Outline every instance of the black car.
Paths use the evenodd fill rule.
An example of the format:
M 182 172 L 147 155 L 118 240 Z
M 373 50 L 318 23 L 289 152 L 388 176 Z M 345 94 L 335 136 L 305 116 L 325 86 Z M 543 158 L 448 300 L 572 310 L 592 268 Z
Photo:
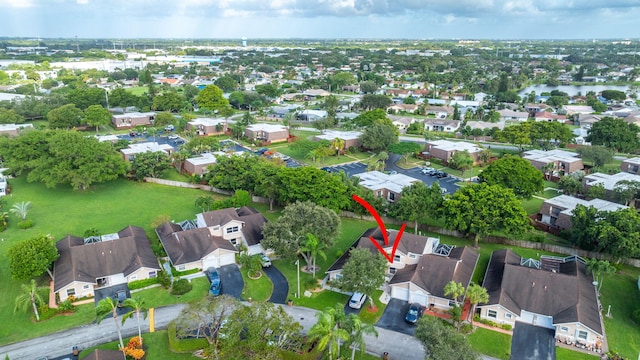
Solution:
M 436 177 L 440 178 L 444 178 L 448 177 L 448 174 L 447 173 L 442 171 L 439 171 L 436 173 Z
M 332 168 L 328 167 L 322 167 L 319 169 L 330 173 L 334 171 Z
M 254 152 L 259 155 L 263 155 L 264 153 L 268 151 L 268 148 L 266 148 L 262 147 L 264 148 L 260 148 Z
M 420 317 L 422 312 L 422 308 L 420 304 L 416 303 L 412 303 L 409 308 L 405 316 L 405 320 L 407 323 L 414 324 L 417 322 Z
M 440 171 L 438 170 L 432 169 L 426 172 L 426 174 L 430 176 L 434 176 Z

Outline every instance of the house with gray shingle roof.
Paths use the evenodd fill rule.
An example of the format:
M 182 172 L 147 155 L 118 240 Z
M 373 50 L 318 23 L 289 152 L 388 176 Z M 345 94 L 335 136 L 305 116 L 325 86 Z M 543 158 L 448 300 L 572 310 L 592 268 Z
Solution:
M 53 271 L 54 277 L 54 291 L 59 297 L 59 301 L 64 301 L 70 296 L 77 298 L 93 296 L 95 289 L 156 277 L 160 267 L 151 247 L 148 239 L 143 229 L 135 226 L 129 226 L 117 233 L 85 238 L 69 235 L 56 243 L 60 256 L 54 263 Z
M 540 260 L 524 259 L 509 249 L 493 251 L 484 279 L 483 286 L 489 292 L 489 303 L 477 306 L 480 317 L 501 324 L 508 324 L 515 326 L 520 322 L 555 330 L 555 339 L 594 346 L 602 343 L 603 329 L 596 292 L 593 282 L 593 278 L 582 259 L 576 256 L 561 258 L 542 256 Z

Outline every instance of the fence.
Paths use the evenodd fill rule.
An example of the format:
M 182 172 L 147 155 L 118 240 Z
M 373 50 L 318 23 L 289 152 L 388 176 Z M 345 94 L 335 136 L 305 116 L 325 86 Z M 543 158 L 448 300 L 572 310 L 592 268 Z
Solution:
M 145 182 L 153 183 L 170 186 L 177 187 L 197 189 L 208 191 L 220 194 L 230 196 L 234 193 L 231 191 L 220 189 L 207 185 L 190 183 L 177 181 L 146 177 L 144 178 Z M 252 201 L 256 203 L 269 204 L 269 200 L 270 199 L 254 195 L 252 197 Z

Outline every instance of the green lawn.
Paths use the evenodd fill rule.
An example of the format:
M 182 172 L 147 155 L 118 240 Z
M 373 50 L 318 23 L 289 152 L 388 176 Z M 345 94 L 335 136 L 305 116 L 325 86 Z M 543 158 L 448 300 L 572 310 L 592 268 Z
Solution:
M 576 351 L 575 351 L 560 347 L 556 347 L 556 360 L 596 360 L 600 358 L 595 355 L 591 355 Z
M 494 331 L 482 328 L 476 328 L 474 332 L 468 335 L 467 338 L 473 349 L 483 354 L 504 360 L 508 360 L 510 357 L 511 341 L 511 336 Z
M 364 160 L 371 156 L 372 154 L 365 152 L 357 152 L 352 155 L 330 156 L 323 159 L 318 159 L 317 166 L 331 166 L 356 161 Z M 269 147 L 273 150 L 289 156 L 302 163 L 313 165 L 313 161 L 303 152 L 291 149 L 290 144 L 281 144 Z
M 244 283 L 244 288 L 242 292 L 242 298 L 246 300 L 250 298 L 254 301 L 267 301 L 270 297 L 273 291 L 273 285 L 271 281 L 265 273 L 261 271 L 261 277 L 258 279 L 250 279 L 247 275 L 246 270 L 240 268 Z
M 152 333 L 143 334 L 144 345 L 147 347 L 146 352 L 146 360 L 178 360 L 199 359 L 188 353 L 175 353 L 169 350 L 169 345 L 167 331 L 163 330 Z M 82 350 L 80 356 L 81 359 L 87 356 L 95 349 L 117 350 L 118 346 L 118 341 L 112 342 Z M 127 338 L 122 340 L 127 341 L 131 338 Z
M 546 190 L 541 193 L 535 194 L 538 196 L 545 197 L 543 198 L 550 199 L 556 197 L 560 195 L 562 195 L 557 191 L 559 190 Z
M 386 308 L 386 304 L 381 303 L 379 300 L 382 294 L 382 290 L 377 290 L 373 296 L 373 298 L 377 311 L 376 312 L 372 312 L 368 310 L 369 306 L 369 300 L 367 300 L 365 307 L 359 312 L 359 316 L 363 322 L 375 325 L 380 318 L 384 312 Z
M 526 199 L 522 201 L 523 205 L 524 208 L 528 215 L 538 213 L 542 204 L 545 200 L 533 197 L 530 199 Z
M 141 86 L 139 87 L 134 87 L 124 89 L 135 95 L 139 96 L 147 93 L 148 91 L 148 87 L 146 86 Z
M 148 308 L 180 303 L 190 303 L 198 300 L 204 297 L 207 293 L 209 288 L 209 284 L 205 277 L 201 277 L 190 280 L 194 288 L 191 291 L 181 296 L 171 295 L 168 289 L 161 287 L 155 287 L 148 289 L 138 291 L 134 293 L 134 296 L 138 296 L 144 300 L 145 304 Z
M 27 183 L 23 176 L 9 181 L 12 188 L 12 194 L 4 198 L 4 209 L 8 209 L 16 202 L 31 201 L 33 205 L 27 217 L 34 221 L 34 227 L 26 230 L 17 229 L 18 219 L 11 214 L 9 227 L 0 236 L 0 257 L 4 257 L 9 247 L 16 242 L 41 234 L 51 234 L 57 240 L 68 234 L 83 236 L 85 230 L 95 226 L 103 234 L 116 232 L 129 225 L 142 226 L 153 241 L 158 243 L 150 224 L 159 214 L 166 214 L 170 219 L 181 220 L 193 217 L 198 210 L 194 205 L 195 199 L 205 193 L 199 190 L 177 188 L 159 185 L 119 180 L 97 185 L 86 191 L 74 191 L 67 187 L 62 186 L 55 189 L 49 189 L 38 183 Z M 20 327 L 0 327 L 0 343 L 5 344 L 39 336 L 71 327 L 89 323 L 95 318 L 92 305 L 81 306 L 76 314 L 69 316 L 59 316 L 40 323 L 30 321 L 31 313 L 13 313 L 13 306 L 9 306 L 20 293 L 20 284 L 26 282 L 10 279 L 9 261 L 1 261 L 0 272 L 5 275 L 0 283 L 0 299 L 5 306 L 0 307 L 0 323 L 20 323 Z M 47 283 L 47 275 L 38 280 L 43 285 Z

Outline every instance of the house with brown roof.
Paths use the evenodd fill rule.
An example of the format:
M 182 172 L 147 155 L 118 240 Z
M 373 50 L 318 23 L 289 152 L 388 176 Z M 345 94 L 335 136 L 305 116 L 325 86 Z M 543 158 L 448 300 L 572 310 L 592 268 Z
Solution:
M 133 128 L 139 126 L 151 126 L 155 118 L 156 112 L 147 112 L 143 113 L 137 112 L 132 113 L 127 113 L 123 114 L 113 115 L 111 120 L 113 125 L 116 129 L 126 129 Z
M 344 140 L 344 149 L 348 149 L 351 147 L 357 148 L 360 146 L 359 139 L 363 132 L 357 131 L 348 131 L 330 130 L 326 130 L 321 134 L 314 136 L 313 141 L 327 140 L 332 142 L 338 138 Z
M 70 296 L 77 298 L 93 296 L 95 289 L 156 277 L 160 267 L 144 231 L 141 227 L 129 226 L 116 233 L 85 238 L 69 235 L 56 243 L 60 256 L 54 263 L 53 271 L 54 277 L 54 291 L 58 296 L 60 301 L 64 301 Z
M 516 327 L 519 322 L 554 330 L 556 339 L 596 346 L 603 341 L 603 327 L 595 288 L 593 284 L 593 277 L 587 269 L 584 260 L 576 256 L 562 258 L 543 256 L 539 260 L 524 259 L 509 249 L 493 251 L 482 285 L 489 292 L 489 302 L 478 306 L 477 311 L 482 319 L 490 320 L 499 324 L 509 324 Z
M 173 266 L 180 271 L 195 269 L 206 269 L 210 267 L 218 267 L 235 263 L 235 256 L 239 251 L 240 246 L 244 246 L 250 255 L 265 252 L 260 243 L 262 239 L 262 228 L 267 219 L 255 209 L 244 206 L 238 209 L 230 208 L 205 212 L 196 215 L 195 221 L 188 220 L 178 223 L 166 222 L 156 228 L 156 232 Z
M 430 254 L 423 255 L 416 264 L 409 265 L 397 271 L 389 283 L 391 290 L 391 297 L 396 299 L 419 303 L 424 306 L 446 310 L 456 303 L 456 299 L 444 294 L 444 287 L 451 281 L 462 284 L 466 288 L 470 285 L 472 276 L 479 258 L 479 254 L 469 246 L 442 249 Z

